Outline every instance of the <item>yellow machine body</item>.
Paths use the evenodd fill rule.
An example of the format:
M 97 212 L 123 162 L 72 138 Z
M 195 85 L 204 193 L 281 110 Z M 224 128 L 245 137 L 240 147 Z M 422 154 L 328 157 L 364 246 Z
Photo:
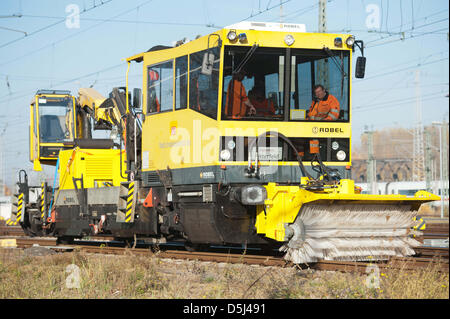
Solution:
M 286 243 L 287 258 L 297 263 L 310 262 L 319 259 L 363 259 L 370 255 L 380 259 L 394 255 L 410 255 L 414 253 L 411 249 L 417 242 L 411 241 L 409 231 L 414 225 L 414 216 L 422 203 L 437 200 L 437 196 L 421 191 L 413 197 L 397 195 L 367 195 L 356 192 L 354 183 L 349 177 L 351 162 L 351 124 L 352 118 L 351 99 L 352 85 L 351 81 L 353 45 L 346 45 L 351 35 L 341 34 L 307 33 L 282 24 L 266 29 L 259 27 L 267 24 L 251 22 L 232 26 L 173 48 L 155 49 L 127 58 L 128 63 L 143 62 L 143 111 L 145 118 L 142 127 L 142 163 L 143 181 L 150 180 L 168 167 L 175 185 L 211 183 L 243 185 L 256 184 L 265 188 L 267 195 L 264 205 L 257 205 L 255 227 L 257 233 L 273 240 Z M 296 156 L 281 156 L 277 159 L 256 161 L 235 157 L 230 160 L 221 153 L 242 137 L 250 159 L 250 139 L 254 139 L 268 132 L 277 132 L 303 148 L 296 149 L 301 157 L 309 151 L 309 159 L 302 162 L 307 171 L 314 171 L 315 152 L 304 146 L 313 140 L 318 140 L 323 164 L 340 172 L 341 177 L 317 187 L 319 178 L 302 177 L 300 182 L 299 163 Z M 237 74 L 235 60 L 240 53 L 256 88 L 256 80 L 264 83 L 266 99 L 273 98 L 272 91 L 283 96 L 279 98 L 284 104 L 273 115 L 259 120 L 229 117 L 225 108 L 231 89 L 227 89 L 226 77 L 232 78 Z M 331 120 L 308 120 L 305 116 L 314 97 L 311 92 L 318 83 L 334 90 L 334 95 L 340 94 L 340 108 L 348 115 Z M 212 73 L 217 81 L 217 101 L 210 105 L 214 109 L 208 114 L 200 111 L 200 102 L 192 98 L 192 94 L 200 96 L 199 68 L 203 74 L 210 74 L 209 87 L 213 84 Z M 203 53 L 203 61 L 208 61 L 212 69 L 206 72 L 208 63 L 199 66 L 194 58 Z M 256 178 L 247 169 L 259 168 L 264 173 Z M 278 77 L 270 89 L 266 83 L 273 73 Z M 346 144 L 339 157 L 335 151 Z M 164 96 L 160 90 L 165 86 L 168 93 Z M 180 102 L 183 95 L 187 96 L 185 103 Z M 262 57 L 266 53 L 267 59 L 257 58 L 258 53 Z M 271 54 L 279 57 L 271 62 Z M 153 187 L 149 182 L 143 187 Z M 155 104 L 155 96 L 161 99 Z M 311 86 L 304 86 L 310 80 Z M 298 94 L 304 94 L 302 101 Z M 268 140 L 274 134 L 267 134 Z M 214 52 L 210 61 L 210 52 Z
M 143 171 L 152 171 L 164 169 L 168 166 L 172 169 L 206 166 L 217 166 L 224 165 L 243 166 L 248 165 L 246 161 L 223 162 L 219 158 L 220 137 L 234 135 L 232 134 L 258 137 L 258 133 L 270 130 L 274 130 L 286 136 L 324 138 L 333 136 L 339 138 L 351 138 L 351 122 L 302 122 L 300 126 L 298 122 L 254 121 L 224 121 L 221 117 L 224 98 L 224 90 L 218 92 L 217 119 L 212 119 L 194 110 L 195 106 L 190 104 L 189 94 L 192 90 L 190 78 L 187 79 L 187 103 L 186 108 L 176 109 L 176 94 L 165 105 L 161 105 L 165 110 L 161 112 L 149 113 L 144 106 L 148 100 L 148 90 L 143 90 L 144 112 L 146 119 L 143 124 L 142 153 L 149 153 L 148 162 L 143 162 Z M 339 37 L 345 40 L 350 35 L 340 34 L 333 34 L 247 30 L 233 29 L 237 34 L 245 33 L 248 40 L 244 43 L 227 40 L 227 33 L 232 29 L 223 29 L 215 33 L 223 41 L 220 50 L 220 63 L 217 71 L 219 80 L 218 87 L 223 87 L 224 50 L 227 45 L 237 46 L 250 48 L 255 42 L 261 48 L 268 48 L 272 47 L 281 48 L 321 49 L 326 46 L 334 50 L 347 51 L 351 62 L 352 49 L 346 45 L 339 47 L 335 46 L 334 39 Z M 164 62 L 173 62 L 173 77 L 164 81 L 172 81 L 175 89 L 177 77 L 175 73 L 177 58 L 188 57 L 194 53 L 217 47 L 217 37 L 203 36 L 203 37 L 176 47 L 159 51 L 142 53 L 128 58 L 128 62 L 134 61 L 143 62 L 143 88 L 149 87 L 147 74 L 150 66 Z M 344 161 L 327 162 L 327 165 L 332 165 L 344 167 L 351 164 L 350 153 Z M 284 40 L 287 34 L 295 35 L 295 43 L 289 47 Z M 271 163 L 267 165 L 290 166 L 298 165 L 296 161 Z M 189 64 L 187 74 L 191 76 L 192 68 Z M 349 69 L 350 75 L 352 71 L 350 63 Z M 351 92 L 351 83 L 349 83 L 349 92 Z M 310 164 L 305 162 L 306 167 Z
M 78 179 L 83 178 L 83 188 L 93 188 L 119 186 L 121 182 L 126 181 L 125 175 L 126 163 L 126 157 L 125 152 L 118 149 L 84 149 L 76 148 L 72 150 L 64 150 L 60 152 L 60 163 L 58 171 L 59 179 L 59 188 L 62 190 L 75 188 L 73 178 Z M 80 185 L 78 182 L 77 186 L 79 189 Z M 121 166 L 122 168 L 122 177 L 121 174 Z M 120 161 L 122 158 L 122 166 Z
M 356 207 L 360 205 L 380 204 L 395 205 L 410 205 L 412 210 L 417 211 L 422 204 L 431 201 L 440 200 L 439 196 L 423 191 L 418 191 L 414 196 L 398 195 L 376 195 L 356 193 L 354 181 L 344 179 L 337 185 L 322 192 L 316 192 L 303 189 L 298 186 L 283 186 L 270 183 L 266 186 L 268 197 L 264 204 L 257 207 L 256 229 L 258 233 L 274 240 L 282 242 L 286 241 L 286 226 L 294 222 L 302 208 L 305 204 L 312 203 L 318 203 L 330 205 L 340 205 L 351 204 Z

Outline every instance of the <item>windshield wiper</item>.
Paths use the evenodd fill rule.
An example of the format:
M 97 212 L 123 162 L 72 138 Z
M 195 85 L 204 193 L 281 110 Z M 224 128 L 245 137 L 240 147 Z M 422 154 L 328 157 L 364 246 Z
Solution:
M 259 46 L 260 45 L 254 44 L 249 50 L 246 54 L 241 62 L 237 68 L 233 72 L 233 74 L 239 73 L 243 68 L 244 66 L 249 60 Z
M 345 77 L 348 75 L 345 72 L 343 65 L 339 64 L 340 63 L 336 60 L 336 56 L 335 56 L 330 53 L 331 51 L 328 47 L 324 47 L 323 49 L 325 52 L 333 61 L 339 69 L 340 70 L 343 77 Z

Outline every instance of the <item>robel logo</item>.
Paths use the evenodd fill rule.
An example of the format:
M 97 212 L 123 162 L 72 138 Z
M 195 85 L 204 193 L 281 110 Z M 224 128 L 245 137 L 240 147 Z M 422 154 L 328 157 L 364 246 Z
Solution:
M 313 127 L 312 129 L 312 133 L 316 134 L 319 133 L 344 133 L 343 129 L 341 128 L 332 128 L 334 127 L 328 128 L 329 127 L 323 128 Z
M 75 199 L 70 197 L 64 197 L 63 200 L 64 204 L 73 203 L 75 203 Z

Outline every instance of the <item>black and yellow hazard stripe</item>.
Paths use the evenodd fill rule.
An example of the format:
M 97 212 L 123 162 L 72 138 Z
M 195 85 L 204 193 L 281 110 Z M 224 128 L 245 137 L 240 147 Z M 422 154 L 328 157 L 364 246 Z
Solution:
M 417 225 L 413 227 L 415 229 L 413 230 L 424 231 L 426 228 L 426 224 L 422 217 L 421 216 L 417 216 L 413 218 L 415 219 L 413 220 L 418 221 Z
M 128 186 L 128 191 L 127 202 L 125 218 L 125 222 L 131 222 L 131 219 L 133 211 L 133 207 L 134 191 L 134 182 L 130 182 Z
M 17 211 L 16 220 L 14 224 L 15 225 L 16 225 L 21 221 L 23 210 L 24 205 L 23 202 L 23 193 L 20 193 L 18 197 Z
M 45 221 L 45 187 L 45 183 L 42 183 L 41 186 L 41 195 L 40 202 L 41 216 L 41 220 L 44 221 Z

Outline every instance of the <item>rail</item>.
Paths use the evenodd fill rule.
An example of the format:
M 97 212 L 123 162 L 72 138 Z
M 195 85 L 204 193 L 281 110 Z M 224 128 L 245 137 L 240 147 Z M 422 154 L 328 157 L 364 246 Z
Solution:
M 125 255 L 129 254 L 161 258 L 196 260 L 207 262 L 232 263 L 239 263 L 243 264 L 282 267 L 290 267 L 294 265 L 287 262 L 280 256 L 269 256 L 249 254 L 244 251 L 240 253 L 196 252 L 168 249 L 153 251 L 148 248 L 138 248 L 112 247 L 108 246 L 108 242 L 96 241 L 81 241 L 77 244 L 71 245 L 58 245 L 56 238 L 23 238 L 16 238 L 16 244 L 18 248 L 28 248 L 35 244 L 57 250 L 62 251 L 79 251 L 87 253 L 102 254 Z M 408 271 L 412 270 L 425 269 L 431 266 L 441 272 L 449 272 L 448 248 L 420 247 L 418 255 L 414 257 L 402 258 L 395 257 L 386 262 L 362 262 L 340 261 L 328 261 L 322 260 L 318 262 L 307 265 L 298 265 L 299 268 L 309 268 L 317 270 L 352 272 L 366 273 L 367 267 L 374 263 L 382 272 L 389 269 L 400 269 Z

